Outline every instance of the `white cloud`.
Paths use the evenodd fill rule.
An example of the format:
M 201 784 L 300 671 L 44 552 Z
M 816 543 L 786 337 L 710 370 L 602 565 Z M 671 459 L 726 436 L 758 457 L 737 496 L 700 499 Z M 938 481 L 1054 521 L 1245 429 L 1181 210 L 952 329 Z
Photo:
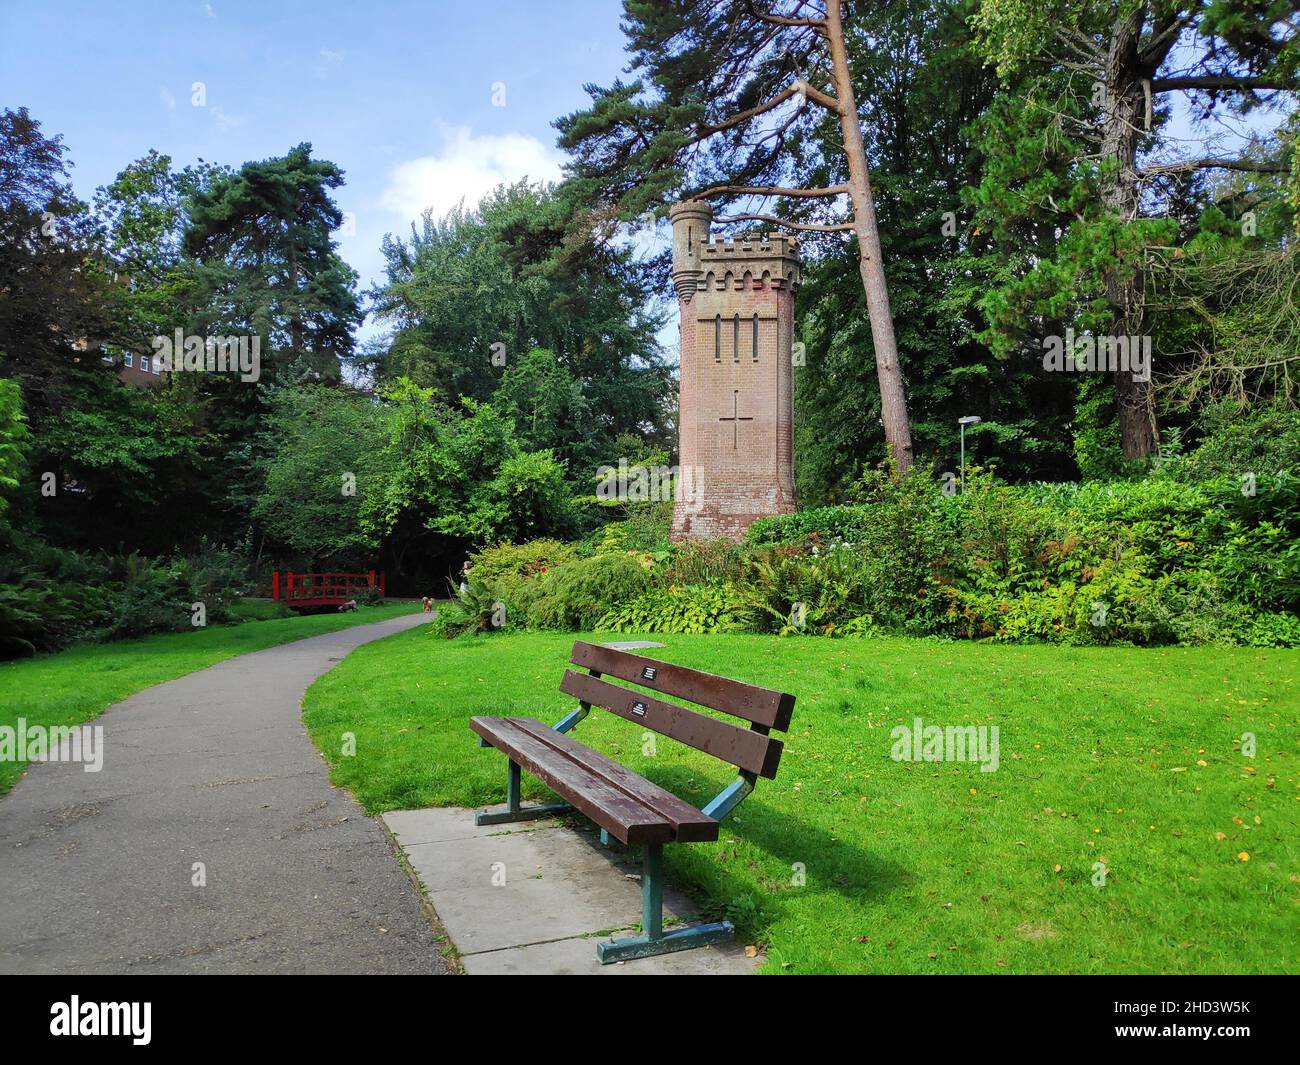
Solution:
M 515 134 L 474 136 L 466 127 L 444 128 L 442 148 L 437 154 L 400 162 L 390 173 L 388 186 L 380 197 L 381 207 L 413 220 L 430 207 L 436 216 L 446 213 L 463 199 L 470 208 L 499 184 L 515 182 L 526 176 L 531 182 L 559 180 L 563 157 L 557 150 L 530 136 Z
M 338 51 L 325 48 L 320 48 L 320 56 L 328 63 L 334 63 L 341 62 L 346 54 L 342 51 Z
M 159 90 L 161 99 L 166 107 L 170 111 L 175 111 L 176 107 L 176 99 L 173 93 L 164 87 Z
M 209 110 L 219 129 L 223 132 L 240 125 L 244 122 L 242 117 L 229 114 L 219 105 L 213 105 Z
M 210 3 L 205 3 L 203 6 L 205 15 L 211 19 L 217 18 L 215 12 Z

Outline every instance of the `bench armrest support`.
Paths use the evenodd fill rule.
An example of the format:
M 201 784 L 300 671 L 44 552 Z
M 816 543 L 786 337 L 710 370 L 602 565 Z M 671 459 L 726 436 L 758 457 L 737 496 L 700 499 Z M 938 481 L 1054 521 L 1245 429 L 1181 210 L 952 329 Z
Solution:
M 721 821 L 753 791 L 756 778 L 754 774 L 743 773 L 738 778 L 726 787 L 702 809 L 702 813 Z
M 586 717 L 590 710 L 589 704 L 582 703 L 553 726 L 553 730 L 562 733 L 567 733 Z

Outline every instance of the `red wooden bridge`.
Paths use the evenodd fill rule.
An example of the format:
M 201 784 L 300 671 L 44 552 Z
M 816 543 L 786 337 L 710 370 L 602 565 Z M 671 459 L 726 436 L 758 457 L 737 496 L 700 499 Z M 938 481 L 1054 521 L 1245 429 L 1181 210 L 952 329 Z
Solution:
M 376 586 L 381 596 L 386 594 L 385 572 L 372 570 L 366 573 L 295 573 L 274 571 L 272 582 L 272 599 L 293 608 L 340 606 L 352 600 L 366 596 Z

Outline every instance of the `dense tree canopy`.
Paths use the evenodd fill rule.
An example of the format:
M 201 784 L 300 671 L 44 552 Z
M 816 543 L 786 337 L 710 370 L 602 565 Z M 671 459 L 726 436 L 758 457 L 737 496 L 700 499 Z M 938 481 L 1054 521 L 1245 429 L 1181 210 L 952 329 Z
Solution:
M 463 397 L 486 401 L 507 377 L 520 378 L 516 368 L 534 347 L 548 350 L 555 365 L 578 389 L 584 421 L 577 429 L 597 452 L 622 432 L 662 433 L 667 415 L 669 377 L 654 336 L 663 319 L 646 303 L 645 272 L 634 260 L 630 251 L 565 229 L 574 207 L 568 198 L 553 190 L 521 184 L 500 189 L 472 211 L 461 207 L 439 220 L 427 214 L 408 239 L 386 238 L 387 282 L 373 294 L 378 318 L 394 327 L 391 342 L 367 363 L 380 383 L 405 376 L 451 402 Z
M 73 193 L 68 148 L 24 108 L 0 114 L 0 536 L 51 602 L 77 603 L 57 589 L 92 556 L 164 558 L 228 547 L 263 574 L 272 566 L 386 567 L 412 590 L 435 591 L 469 551 L 500 540 L 595 535 L 613 518 L 659 521 L 658 503 L 633 512 L 591 496 L 598 466 L 674 460 L 675 385 L 670 351 L 660 350 L 671 293 L 655 220 L 678 197 L 708 197 L 732 234 L 781 224 L 801 232 L 805 276 L 797 301 L 796 478 L 804 506 L 840 502 L 861 489 L 863 472 L 890 458 L 924 478 L 956 469 L 959 416 L 983 419 L 966 437 L 972 459 L 1016 481 L 1140 477 L 1226 429 L 1229 409 L 1263 419 L 1296 402 L 1300 328 L 1296 307 L 1300 202 L 1297 5 L 1286 0 L 1079 0 L 1057 7 L 1014 0 L 887 0 L 875 3 L 626 0 L 627 73 L 555 123 L 569 163 L 559 184 L 517 182 L 383 239 L 384 277 L 364 294 L 336 245 L 343 170 L 302 143 L 266 160 L 178 163 L 148 145 L 86 203 Z M 177 329 L 187 336 L 252 336 L 260 341 L 261 374 L 175 373 L 132 388 L 119 375 Z M 1149 337 L 1153 374 L 1050 372 L 1042 346 L 1056 335 Z M 359 345 L 357 331 L 368 310 L 381 331 Z M 78 629 L 56 619 L 45 639 Z

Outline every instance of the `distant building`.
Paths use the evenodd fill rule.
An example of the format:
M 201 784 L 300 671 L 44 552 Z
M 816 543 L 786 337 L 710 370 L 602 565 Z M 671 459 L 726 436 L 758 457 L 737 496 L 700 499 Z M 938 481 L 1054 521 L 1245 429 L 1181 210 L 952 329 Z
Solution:
M 152 354 L 139 354 L 128 352 L 123 356 L 123 364 L 119 370 L 118 377 L 123 383 L 134 387 L 155 388 L 161 385 L 163 377 Z
M 159 388 L 165 378 L 158 368 L 156 359 L 150 354 L 127 352 L 120 356 L 103 355 L 102 359 L 107 365 L 120 361 L 117 377 L 122 383 L 132 387 L 143 388 Z M 99 344 L 95 344 L 83 339 L 73 343 L 74 349 L 84 352 L 103 347 Z

